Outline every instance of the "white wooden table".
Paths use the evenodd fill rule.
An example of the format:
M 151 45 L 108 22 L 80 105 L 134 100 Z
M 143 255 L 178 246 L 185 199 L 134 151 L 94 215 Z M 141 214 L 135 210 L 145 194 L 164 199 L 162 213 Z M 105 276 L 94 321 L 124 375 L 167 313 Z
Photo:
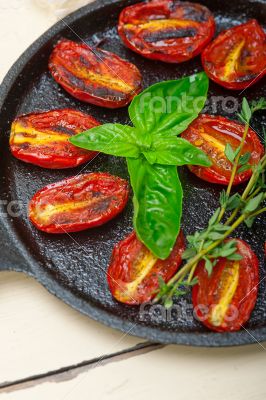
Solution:
M 238 400 L 263 400 L 266 396 L 266 381 L 265 377 L 266 355 L 266 346 L 258 344 L 235 348 L 201 349 L 178 346 L 160 347 L 145 343 L 142 339 L 129 336 L 105 327 L 76 312 L 55 298 L 31 278 L 18 273 L 1 272 L 0 279 L 0 399 L 53 400 L 106 399 L 123 400 L 128 399 L 167 398 L 183 400 L 187 399 Z M 33 4 L 32 0 L 0 0 L 0 80 L 24 49 L 54 22 L 53 17 Z

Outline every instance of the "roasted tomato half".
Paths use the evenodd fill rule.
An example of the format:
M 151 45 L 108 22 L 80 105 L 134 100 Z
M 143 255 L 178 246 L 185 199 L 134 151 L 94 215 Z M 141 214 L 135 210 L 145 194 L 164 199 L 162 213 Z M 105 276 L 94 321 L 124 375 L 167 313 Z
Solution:
M 74 135 L 99 125 L 99 123 L 92 117 L 81 112 L 71 109 L 62 109 L 39 113 L 34 113 L 17 117 L 13 123 L 11 128 L 10 145 L 12 154 L 17 158 L 23 161 L 37 165 L 44 168 L 55 169 L 61 169 L 75 167 L 90 160 L 97 154 L 96 152 L 84 150 L 73 145 L 69 142 L 69 138 Z
M 121 38 L 126 46 L 145 57 L 171 63 L 179 63 L 190 59 L 201 53 L 203 49 L 213 37 L 215 30 L 215 22 L 213 16 L 207 8 L 197 3 L 183 2 L 172 0 L 154 0 L 144 3 L 140 3 L 125 8 L 120 15 L 118 30 Z
M 32 223 L 40 230 L 49 233 L 63 233 L 79 231 L 101 225 L 110 220 L 120 213 L 124 208 L 127 202 L 129 193 L 128 184 L 125 180 L 107 173 L 89 173 L 70 178 L 57 183 L 51 184 L 45 187 L 36 193 L 30 202 L 29 207 L 29 217 Z
M 230 120 L 221 116 L 202 115 L 194 121 L 182 135 L 182 137 L 201 149 L 207 154 L 212 162 L 212 167 L 189 166 L 189 169 L 200 178 L 211 183 L 217 183 L 227 185 L 230 179 L 232 167 L 231 162 L 225 157 L 225 148 L 227 143 L 231 144 L 233 149 L 237 149 L 241 141 L 244 131 L 244 126 L 240 123 Z M 256 133 L 250 128 L 246 140 L 242 153 L 250 152 L 251 155 L 249 163 L 253 165 L 258 163 L 264 152 L 264 149 Z M 237 174 L 235 179 L 234 184 L 239 184 L 249 179 L 252 173 L 251 169 L 241 173 Z
M 223 32 L 211 43 L 205 49 L 202 54 L 202 60 L 203 66 L 208 76 L 217 83 L 229 89 L 241 90 L 250 86 L 266 74 L 266 36 L 262 28 L 256 20 L 251 20 L 246 23 L 240 25 L 229 29 Z
M 159 286 L 158 278 L 160 277 L 166 282 L 173 276 L 181 264 L 182 260 L 181 256 L 185 249 L 185 245 L 183 233 L 180 233 L 170 256 L 165 260 L 161 260 L 155 257 L 137 237 L 134 231 L 121 242 L 116 245 L 113 251 L 111 262 L 107 274 L 107 278 L 110 290 L 115 299 L 123 303 L 131 305 L 138 305 L 149 301 L 154 297 Z
M 229 331 L 238 331 L 248 319 L 255 305 L 257 296 L 259 279 L 259 263 L 257 257 L 248 244 L 241 240 L 236 239 L 238 252 L 243 258 L 239 261 L 229 261 L 223 258 L 219 259 L 210 276 L 205 268 L 205 262 L 200 262 L 196 271 L 196 275 L 198 279 L 198 284 L 192 288 L 192 297 L 194 309 L 194 315 L 205 325 L 212 330 L 220 332 Z
M 54 79 L 69 93 L 74 97 L 80 100 L 103 107 L 112 108 L 117 108 L 125 106 L 131 101 L 133 97 L 141 91 L 141 75 L 136 66 L 122 59 L 115 54 L 104 50 L 89 47 L 88 45 L 67 40 L 61 40 L 55 47 L 50 57 L 49 66 L 50 71 Z

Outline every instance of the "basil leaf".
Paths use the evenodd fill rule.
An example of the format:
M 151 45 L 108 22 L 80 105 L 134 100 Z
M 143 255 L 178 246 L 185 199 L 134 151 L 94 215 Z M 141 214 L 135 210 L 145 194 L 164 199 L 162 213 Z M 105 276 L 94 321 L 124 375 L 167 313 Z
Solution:
M 160 137 L 154 138 L 152 145 L 153 150 L 144 152 L 143 153 L 150 164 L 154 164 L 154 163 L 166 165 L 175 165 L 179 166 L 186 165 L 199 165 L 207 167 L 211 165 L 211 163 L 206 153 L 190 143 L 190 142 L 184 139 L 175 137 Z
M 139 148 L 137 144 L 137 133 L 135 129 L 131 127 L 118 124 L 104 124 L 93 128 L 81 133 L 74 136 L 69 139 L 72 144 L 79 147 L 89 150 L 99 151 L 108 154 L 116 156 L 129 157 L 137 158 L 140 154 Z
M 206 101 L 209 83 L 206 73 L 202 72 L 197 74 L 177 80 L 161 82 L 151 86 L 133 99 L 129 107 L 129 114 L 132 122 L 139 132 L 144 133 L 152 133 L 153 137 L 159 134 L 165 134 L 175 136 L 183 132 L 188 126 L 198 115 L 203 108 Z
M 182 212 L 182 200 L 183 194 L 182 187 L 177 172 L 177 168 L 174 166 L 150 165 L 144 157 L 137 158 L 139 159 L 128 158 L 127 161 L 131 182 L 134 193 L 134 226 L 138 237 L 155 256 L 161 259 L 167 258 L 171 253 L 180 229 L 180 223 Z

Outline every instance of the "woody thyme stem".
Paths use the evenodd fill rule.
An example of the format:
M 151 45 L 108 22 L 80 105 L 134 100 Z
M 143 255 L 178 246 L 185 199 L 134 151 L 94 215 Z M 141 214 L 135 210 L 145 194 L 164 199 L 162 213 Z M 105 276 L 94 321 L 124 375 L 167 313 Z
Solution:
M 185 265 L 180 270 L 168 283 L 169 286 L 175 284 L 179 279 L 180 278 L 186 276 L 194 266 L 196 264 L 207 254 L 215 248 L 225 240 L 247 217 L 245 213 L 238 218 L 238 219 L 228 230 L 222 237 L 222 238 L 214 242 L 209 246 L 205 249 L 202 250 L 195 256 Z M 156 302 L 160 300 L 161 296 L 157 295 L 154 300 L 154 302 Z M 173 291 L 172 289 L 170 293 L 175 291 L 175 287 Z
M 251 191 L 259 176 L 259 172 L 257 171 L 255 171 L 252 175 L 241 197 L 242 200 L 246 200 Z M 225 225 L 230 225 L 230 224 L 235 218 L 240 210 L 240 207 L 237 207 L 225 223 Z M 266 156 L 265 154 L 261 160 L 262 169 L 264 169 L 266 166 Z M 259 189 L 258 187 L 256 195 L 257 194 L 260 192 L 260 187 Z M 254 195 L 253 192 L 252 195 Z
M 241 215 L 228 230 L 220 239 L 214 242 L 209 246 L 205 249 L 202 250 L 186 264 L 180 270 L 168 283 L 169 286 L 173 286 L 168 295 L 166 299 L 173 297 L 178 285 L 185 277 L 189 272 L 194 271 L 195 267 L 202 258 L 222 243 L 237 227 L 243 223 L 245 219 L 249 218 L 253 218 L 265 212 L 266 212 L 266 207 L 263 208 L 252 213 L 246 213 Z M 161 300 L 162 295 L 158 294 L 153 301 L 154 304 Z
M 229 196 L 231 192 L 234 182 L 239 164 L 240 156 L 241 158 L 241 153 L 243 149 L 248 132 L 249 128 L 249 123 L 248 121 L 245 125 L 244 133 L 239 147 L 239 150 L 236 157 L 234 161 L 231 175 L 229 183 L 227 188 L 226 195 Z M 218 219 L 219 223 L 221 221 L 223 216 L 224 216 L 226 209 L 226 208 L 227 207 L 223 206 L 220 212 Z

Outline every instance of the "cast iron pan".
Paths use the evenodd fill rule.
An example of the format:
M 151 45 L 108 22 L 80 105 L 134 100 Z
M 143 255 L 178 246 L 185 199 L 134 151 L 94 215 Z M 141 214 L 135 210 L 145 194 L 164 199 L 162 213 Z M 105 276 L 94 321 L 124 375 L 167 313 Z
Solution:
M 101 47 L 115 52 L 137 65 L 143 74 L 145 87 L 159 81 L 178 78 L 201 70 L 200 58 L 178 65 L 170 65 L 144 59 L 124 47 L 118 37 L 116 27 L 119 14 L 123 7 L 138 2 L 132 1 L 103 0 L 96 2 L 77 11 L 55 25 L 37 40 L 20 58 L 10 70 L 3 82 L 0 91 L 0 163 L 1 167 L 0 188 L 1 209 L 0 226 L 0 269 L 21 271 L 34 277 L 52 293 L 76 309 L 92 318 L 112 327 L 156 342 L 185 344 L 201 346 L 224 346 L 245 344 L 266 339 L 266 309 L 265 280 L 260 285 L 258 302 L 246 329 L 232 334 L 218 334 L 209 331 L 192 318 L 191 301 L 190 297 L 180 300 L 178 304 L 182 306 L 183 312 L 163 318 L 160 308 L 144 315 L 139 312 L 139 308 L 122 305 L 112 299 L 106 280 L 106 270 L 114 244 L 124 238 L 132 229 L 132 209 L 131 200 L 122 215 L 102 227 L 69 236 L 65 235 L 54 236 L 38 232 L 27 220 L 27 205 L 29 200 L 36 191 L 45 185 L 77 174 L 81 169 L 58 171 L 48 171 L 19 161 L 11 156 L 8 145 L 11 122 L 18 114 L 67 107 L 72 107 L 91 114 L 100 121 L 128 123 L 127 109 L 109 110 L 85 104 L 72 98 L 54 82 L 47 69 L 48 57 L 54 45 L 60 37 L 65 37 L 77 41 L 81 38 L 91 45 L 100 39 L 106 38 Z M 183 228 L 186 234 L 205 226 L 213 209 L 217 206 L 220 188 L 200 181 L 185 168 L 180 170 L 185 194 Z M 266 20 L 266 1 L 240 0 L 234 2 L 230 0 L 202 0 L 201 3 L 209 7 L 214 14 L 217 22 L 217 31 L 239 24 L 251 18 L 256 18 L 262 25 Z M 124 159 L 101 155 L 85 168 L 83 172 L 104 171 L 129 179 Z M 263 249 L 265 238 L 265 220 L 260 219 L 251 231 L 243 229 L 238 232 L 252 247 L 260 257 L 261 277 L 265 276 Z M 265 79 L 244 92 L 248 99 L 257 99 L 264 94 Z M 6 204 L 18 200 L 23 214 L 19 217 L 6 215 Z M 238 92 L 229 92 L 211 82 L 209 95 L 228 96 L 238 96 Z M 253 125 L 256 130 L 262 133 L 262 123 L 266 124 L 265 115 L 259 114 Z M 227 115 L 218 107 L 216 113 Z M 15 203 L 11 203 L 13 214 L 15 210 Z

